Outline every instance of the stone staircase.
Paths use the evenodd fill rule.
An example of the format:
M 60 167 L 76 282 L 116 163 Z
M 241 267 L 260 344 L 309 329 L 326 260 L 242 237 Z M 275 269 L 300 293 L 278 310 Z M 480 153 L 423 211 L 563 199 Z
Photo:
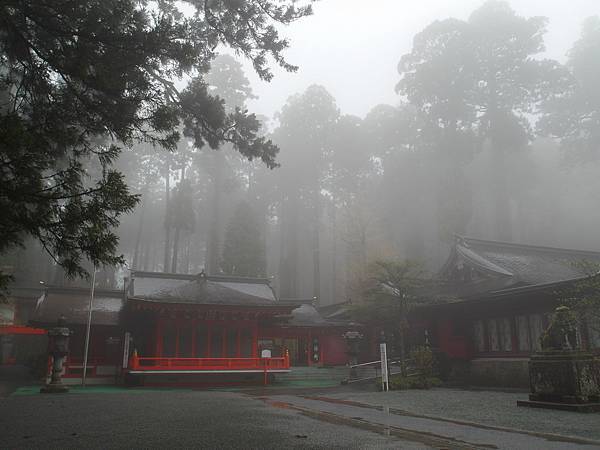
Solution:
M 275 380 L 274 384 L 295 384 L 301 382 L 320 384 L 340 385 L 342 381 L 348 379 L 349 369 L 347 366 L 335 366 L 333 367 L 292 367 L 291 372 L 286 374 L 277 374 Z

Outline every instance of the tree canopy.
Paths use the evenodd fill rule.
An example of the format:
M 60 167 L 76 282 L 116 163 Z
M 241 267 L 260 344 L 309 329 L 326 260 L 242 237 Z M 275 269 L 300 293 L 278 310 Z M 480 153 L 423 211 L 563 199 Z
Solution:
M 271 80 L 270 60 L 288 70 L 296 70 L 282 56 L 289 43 L 277 33 L 275 23 L 286 24 L 311 13 L 310 2 L 256 0 L 240 1 L 165 1 L 157 2 L 126 0 L 80 1 L 68 0 L 63 2 L 7 0 L 0 7 L 0 254 L 23 243 L 27 236 L 34 236 L 69 274 L 85 275 L 82 259 L 90 259 L 94 265 L 119 263 L 124 260 L 116 254 L 118 238 L 113 231 L 123 213 L 131 212 L 139 198 L 128 190 L 122 175 L 111 166 L 122 149 L 140 141 L 173 150 L 180 138 L 180 124 L 198 149 L 205 144 L 215 149 L 227 141 L 247 159 L 260 159 L 270 168 L 276 167 L 277 147 L 258 133 L 260 124 L 255 116 L 239 108 L 227 110 L 223 99 L 212 94 L 204 77 L 220 46 L 227 46 L 250 59 L 261 79 Z M 178 80 L 190 80 L 182 89 Z
M 598 81 L 600 73 L 600 17 L 596 16 L 587 19 L 584 24 L 581 38 L 575 43 L 568 56 L 567 66 L 573 75 L 569 88 L 550 98 L 544 104 L 544 116 L 540 122 L 539 129 L 544 134 L 559 138 L 563 149 L 570 152 L 573 159 L 583 162 L 598 159 L 600 152 L 600 85 Z

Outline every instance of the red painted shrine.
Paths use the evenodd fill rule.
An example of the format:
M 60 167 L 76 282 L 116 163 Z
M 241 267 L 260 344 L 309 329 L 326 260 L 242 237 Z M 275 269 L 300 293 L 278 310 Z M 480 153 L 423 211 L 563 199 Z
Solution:
M 220 277 L 152 274 L 139 272 L 133 273 L 129 284 L 128 299 L 124 313 L 124 324 L 131 336 L 133 353 L 128 369 L 131 374 L 190 374 L 200 372 L 224 374 L 237 372 L 270 374 L 289 371 L 290 364 L 288 351 L 275 356 L 272 348 L 259 348 L 260 331 L 262 327 L 290 314 L 296 305 L 278 302 L 267 280 Z
M 292 366 L 342 365 L 347 363 L 346 346 L 342 336 L 349 326 L 348 322 L 326 318 L 311 304 L 312 300 L 281 300 L 276 297 L 267 279 L 160 273 L 132 271 L 123 291 L 97 291 L 93 307 L 89 362 L 87 372 L 89 382 L 110 382 L 124 375 L 127 382 L 151 384 L 182 384 L 199 382 L 234 383 L 245 381 L 267 382 L 275 374 L 289 372 Z M 31 322 L 43 326 L 52 325 L 60 315 L 66 316 L 73 333 L 70 354 L 65 365 L 65 379 L 80 379 L 83 371 L 82 356 L 89 290 L 47 288 L 36 308 Z

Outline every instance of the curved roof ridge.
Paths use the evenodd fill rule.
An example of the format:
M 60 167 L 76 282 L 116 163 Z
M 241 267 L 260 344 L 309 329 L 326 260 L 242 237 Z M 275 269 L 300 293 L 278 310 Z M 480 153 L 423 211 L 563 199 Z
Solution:
M 600 251 L 596 251 L 575 249 L 556 247 L 543 246 L 502 241 L 484 239 L 455 234 L 455 238 L 466 247 L 469 248 L 469 243 L 491 245 L 496 246 L 526 249 L 531 250 L 555 252 L 578 254 L 585 254 L 592 255 L 596 257 L 600 257 Z
M 494 273 L 510 277 L 514 276 L 513 273 L 478 254 L 470 248 L 457 244 L 456 247 L 458 252 L 460 256 L 464 258 L 477 267 L 485 271 Z

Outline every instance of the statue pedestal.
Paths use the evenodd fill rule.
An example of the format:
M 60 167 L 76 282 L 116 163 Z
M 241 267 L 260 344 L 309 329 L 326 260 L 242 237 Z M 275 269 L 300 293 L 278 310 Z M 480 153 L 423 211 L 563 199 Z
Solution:
M 600 361 L 593 358 L 591 354 L 579 351 L 561 350 L 550 350 L 537 353 L 532 356 L 529 362 L 530 385 L 531 391 L 528 401 L 518 401 L 517 405 L 522 406 L 557 409 L 584 412 L 600 411 Z

